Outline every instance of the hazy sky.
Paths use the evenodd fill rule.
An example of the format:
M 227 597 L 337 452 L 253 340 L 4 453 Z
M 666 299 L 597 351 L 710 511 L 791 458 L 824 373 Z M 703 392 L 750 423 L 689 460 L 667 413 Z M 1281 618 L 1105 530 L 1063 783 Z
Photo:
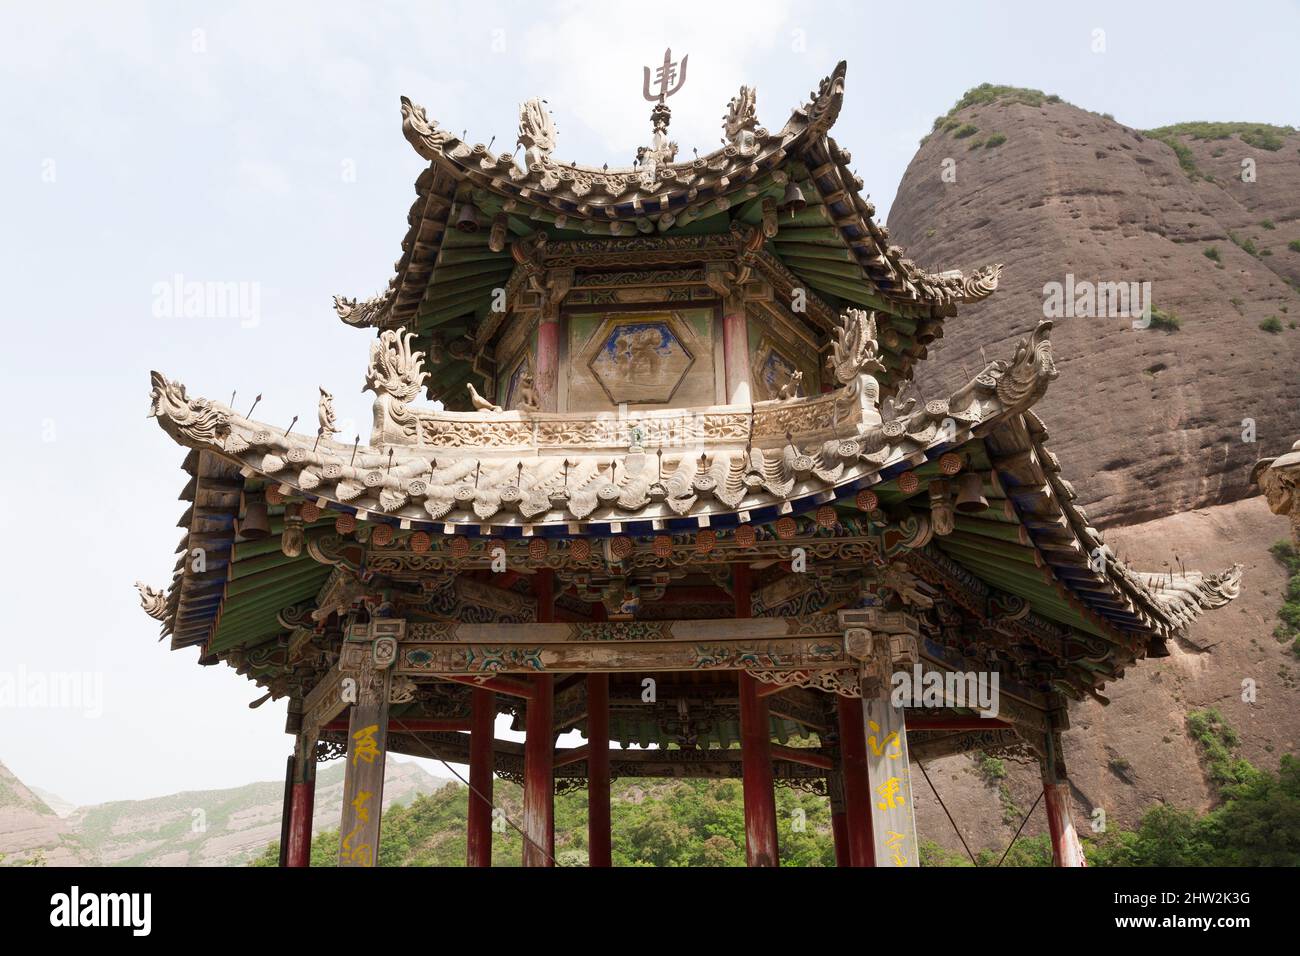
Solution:
M 132 581 L 169 582 L 178 541 L 183 452 L 146 416 L 150 369 L 159 369 L 199 394 L 244 405 L 263 392 L 257 418 L 286 425 L 295 414 L 312 426 L 318 383 L 333 391 L 341 420 L 368 421 L 368 400 L 360 394 L 369 335 L 341 325 L 330 307 L 332 293 L 367 296 L 384 288 L 397 255 L 421 161 L 401 136 L 398 97 L 406 93 L 445 126 L 512 150 L 520 100 L 545 96 L 560 128 L 557 158 L 625 166 L 649 137 L 648 104 L 641 99 L 641 65 L 660 63 L 665 46 L 690 57 L 685 89 L 672 100 L 672 132 L 686 156 L 718 145 L 723 108 L 741 83 L 757 85 L 759 119 L 774 130 L 841 57 L 849 62 L 844 113 L 835 129 L 883 215 L 919 139 L 965 90 L 984 81 L 1040 88 L 1139 128 L 1196 119 L 1296 123 L 1295 48 L 1300 22 L 1295 3 L 1070 4 L 697 2 L 678 4 L 615 3 L 129 3 L 7 3 L 0 11 L 0 271 L 9 307 L 3 350 L 0 500 L 6 618 L 0 638 L 0 686 L 48 686 L 67 674 L 100 699 L 76 708 L 0 699 L 0 760 L 25 780 L 80 804 L 280 778 L 288 749 L 283 702 L 248 710 L 260 691 L 226 667 L 199 668 L 194 649 L 171 654 L 139 607 Z M 246 282 L 259 291 L 257 319 L 156 317 L 155 287 L 180 275 L 187 281 Z

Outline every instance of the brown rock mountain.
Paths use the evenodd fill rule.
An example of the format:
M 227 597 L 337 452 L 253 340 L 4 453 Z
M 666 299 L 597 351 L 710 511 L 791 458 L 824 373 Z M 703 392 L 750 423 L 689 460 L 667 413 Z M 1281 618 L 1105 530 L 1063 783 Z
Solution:
M 1300 236 L 1300 134 L 1235 132 L 1230 124 L 1191 124 L 1146 134 L 1033 91 L 980 88 L 969 93 L 924 142 L 904 175 L 888 219 L 891 235 L 916 262 L 928 268 L 968 268 L 991 262 L 1006 263 L 999 293 L 954 319 L 919 370 L 918 382 L 925 394 L 948 392 L 980 367 L 979 347 L 996 357 L 1043 316 L 1046 283 L 1150 282 L 1157 324 L 1137 331 L 1126 316 L 1057 318 L 1053 338 L 1060 377 L 1037 408 L 1053 433 L 1051 445 L 1096 524 L 1130 523 L 1247 496 L 1249 465 L 1265 454 L 1280 454 L 1300 431 Z M 1242 441 L 1244 418 L 1256 420 L 1257 444 Z M 1255 182 L 1242 182 L 1243 161 L 1254 161 Z M 1161 327 L 1161 316 L 1173 313 L 1179 325 L 1175 332 Z
M 1279 453 L 1300 435 L 1300 249 L 1300 133 L 1275 128 L 1196 123 L 1143 133 L 1033 91 L 985 87 L 969 92 L 925 140 L 904 175 L 889 217 L 892 239 L 926 268 L 968 268 L 990 262 L 1006 263 L 998 294 L 953 320 L 917 374 L 923 395 L 945 394 L 981 366 L 980 346 L 996 357 L 1044 316 L 1046 283 L 1150 282 L 1156 320 L 1153 328 L 1133 329 L 1130 317 L 1056 318 L 1053 339 L 1060 376 L 1036 408 L 1050 428 L 1052 447 L 1096 524 L 1112 526 L 1106 540 L 1139 567 L 1158 569 L 1180 558 L 1187 567 L 1215 569 L 1238 561 L 1245 565 L 1243 593 L 1233 605 L 1200 619 L 1167 658 L 1141 661 L 1104 691 L 1112 703 L 1072 705 L 1066 743 L 1077 824 L 1086 832 L 1094 809 L 1102 808 L 1111 826 L 1131 826 L 1159 802 L 1205 811 L 1215 799 L 1185 722 L 1188 711 L 1216 706 L 1242 737 L 1240 756 L 1270 770 L 1300 742 L 1300 664 L 1273 636 L 1287 575 L 1267 549 L 1288 530 L 1248 485 L 1249 466 L 1260 456 Z M 1000 784 L 981 777 L 979 754 L 935 761 L 929 775 L 972 848 L 1004 848 L 1040 790 L 1036 767 L 1008 762 Z M 928 785 L 916 787 L 921 834 L 961 853 L 961 845 Z M 1258 700 L 1242 703 L 1240 686 L 1247 677 L 1258 683 Z M 1256 420 L 1257 444 L 1241 440 L 1245 417 Z M 1045 829 L 1041 807 L 1024 830 L 1032 835 Z M 1255 182 L 1242 182 L 1242 160 L 1254 160 Z

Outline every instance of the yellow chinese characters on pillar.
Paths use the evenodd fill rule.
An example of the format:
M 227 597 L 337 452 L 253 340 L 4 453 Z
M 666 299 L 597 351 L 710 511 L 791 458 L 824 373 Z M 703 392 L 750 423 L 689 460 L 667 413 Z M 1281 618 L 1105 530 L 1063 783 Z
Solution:
M 342 840 L 341 859 L 367 867 L 374 866 L 374 851 L 370 844 L 353 845 L 353 839 L 369 820 L 369 810 L 367 804 L 373 794 L 368 791 L 360 791 L 350 804 L 353 809 L 356 825 Z
M 890 759 L 898 759 L 902 754 L 898 731 L 892 731 L 881 740 L 878 736 L 881 728 L 875 720 L 869 720 L 868 725 L 872 732 L 868 737 L 867 742 L 873 754 L 877 757 L 886 756 Z
M 368 764 L 373 764 L 374 760 L 381 754 L 375 735 L 379 729 L 377 723 L 362 728 L 353 734 L 354 745 L 352 755 L 352 766 L 355 767 L 358 759 L 364 760 Z
M 886 847 L 891 853 L 891 859 L 895 866 L 908 866 L 908 860 L 904 846 L 906 839 L 904 835 L 890 830 L 884 843 Z
M 883 799 L 877 802 L 879 810 L 886 811 L 900 808 L 905 804 L 900 790 L 902 784 L 898 777 L 890 777 L 882 784 L 875 788 Z

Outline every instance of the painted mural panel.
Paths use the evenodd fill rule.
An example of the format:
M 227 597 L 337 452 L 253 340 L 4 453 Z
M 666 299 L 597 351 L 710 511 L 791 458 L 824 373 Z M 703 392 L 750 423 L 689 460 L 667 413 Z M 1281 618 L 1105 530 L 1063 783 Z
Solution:
M 569 316 L 569 410 L 575 411 L 614 408 L 623 403 L 633 407 L 679 407 L 716 404 L 716 394 L 712 310 L 699 309 L 665 312 L 612 313 L 600 315 Z

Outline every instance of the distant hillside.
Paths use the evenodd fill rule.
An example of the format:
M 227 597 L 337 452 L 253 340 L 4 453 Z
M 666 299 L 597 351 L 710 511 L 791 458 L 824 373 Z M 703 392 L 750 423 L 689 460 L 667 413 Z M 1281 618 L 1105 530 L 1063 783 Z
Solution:
M 7 865 L 34 858 L 50 865 L 170 866 L 241 865 L 279 838 L 283 795 L 283 781 L 258 782 L 231 789 L 185 792 L 145 800 L 119 801 L 78 808 L 63 820 L 0 764 L 0 850 Z M 409 802 L 415 795 L 433 792 L 447 780 L 432 776 L 415 763 L 389 761 L 385 783 L 385 807 Z M 314 823 L 316 831 L 338 825 L 342 803 L 343 762 L 322 765 L 317 783 Z
M 95 856 L 72 831 L 71 827 L 0 762 L 0 854 L 5 865 L 29 863 L 51 865 L 88 865 L 96 862 Z
M 1060 377 L 1037 408 L 1050 429 L 1050 444 L 1096 525 L 1131 523 L 1247 496 L 1249 465 L 1260 456 L 1282 453 L 1300 433 L 1300 132 L 1258 124 L 1188 123 L 1143 133 L 1034 90 L 986 86 L 968 92 L 947 115 L 939 118 L 904 174 L 888 219 L 892 239 L 927 268 L 967 268 L 990 262 L 1006 263 L 998 293 L 982 304 L 964 307 L 918 369 L 924 394 L 946 394 L 980 366 L 979 347 L 998 358 L 1043 316 L 1045 283 L 1150 281 L 1156 321 L 1151 328 L 1134 331 L 1128 318 L 1061 317 L 1052 332 Z M 1242 419 L 1255 419 L 1258 444 L 1242 442 Z

